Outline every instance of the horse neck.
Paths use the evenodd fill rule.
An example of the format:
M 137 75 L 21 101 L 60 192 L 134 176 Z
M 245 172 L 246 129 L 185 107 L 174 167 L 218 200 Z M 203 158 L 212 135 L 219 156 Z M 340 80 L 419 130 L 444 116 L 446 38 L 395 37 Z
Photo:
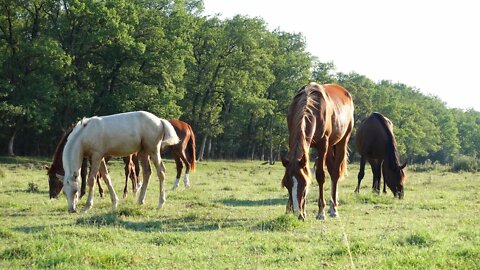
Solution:
M 387 159 L 388 167 L 393 170 L 394 168 L 399 166 L 400 164 L 400 160 L 398 150 L 396 146 L 396 142 L 393 133 L 386 123 L 385 119 L 378 114 L 374 114 L 377 118 L 383 128 L 385 132 L 387 141 L 387 145 L 385 149 L 385 159 Z
M 293 129 L 294 133 L 291 137 L 290 144 L 290 150 L 288 159 L 293 166 L 297 166 L 298 162 L 294 162 L 300 160 L 305 156 L 306 164 L 305 162 L 307 168 L 309 165 L 309 150 L 310 146 L 313 136 L 312 130 L 314 125 L 307 124 L 307 117 L 305 114 L 302 118 L 298 119 L 301 122 L 295 126 L 297 127 Z M 304 168 L 298 167 L 300 168 L 294 168 L 300 170 Z
M 57 145 L 53 158 L 52 164 L 50 168 L 51 172 L 53 173 L 57 173 L 61 175 L 64 175 L 64 171 L 62 159 L 63 154 L 65 146 L 66 145 L 68 136 L 69 136 L 73 129 L 73 125 L 64 133 L 59 142 Z
M 62 166 L 64 170 L 64 175 L 67 176 L 72 175 L 74 171 L 78 171 L 81 167 L 83 159 L 83 152 L 81 148 L 81 145 L 78 134 L 71 134 L 67 137 L 72 137 L 66 143 L 63 149 L 62 160 Z M 72 135 L 78 135 L 73 137 Z

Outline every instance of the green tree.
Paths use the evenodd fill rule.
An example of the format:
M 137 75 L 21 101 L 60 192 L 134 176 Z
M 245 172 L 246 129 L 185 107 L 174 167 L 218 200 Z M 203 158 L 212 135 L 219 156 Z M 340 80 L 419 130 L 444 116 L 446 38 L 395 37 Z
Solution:
M 71 59 L 64 52 L 59 43 L 47 34 L 47 9 L 52 1 L 34 0 L 36 1 L 2 1 L 0 5 L 1 10 L 0 19 L 0 46 L 2 58 L 0 85 L 0 107 L 3 123 L 3 128 L 8 130 L 9 137 L 8 154 L 14 156 L 14 140 L 21 134 L 26 134 L 24 130 L 31 130 L 37 134 L 41 134 L 48 126 L 55 110 L 51 105 L 59 90 L 56 81 L 64 76 L 65 69 L 69 64 Z

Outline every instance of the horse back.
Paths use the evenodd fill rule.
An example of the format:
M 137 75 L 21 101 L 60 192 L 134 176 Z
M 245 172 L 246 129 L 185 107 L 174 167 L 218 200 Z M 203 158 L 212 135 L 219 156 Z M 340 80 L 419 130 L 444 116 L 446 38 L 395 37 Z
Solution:
M 373 113 L 363 120 L 359 126 L 355 138 L 355 143 L 357 151 L 359 154 L 367 158 L 374 159 L 384 159 L 386 154 L 385 152 L 386 146 L 389 140 L 390 136 L 393 136 L 393 126 L 390 120 L 382 115 L 378 113 Z
M 104 155 L 121 156 L 125 156 L 145 148 L 154 152 L 163 135 L 162 130 L 162 124 L 160 118 L 148 112 L 139 111 L 137 112 L 130 112 L 98 117 L 91 117 L 85 126 L 87 132 L 84 132 L 83 142 L 85 146 L 90 148 L 89 152 L 93 152 L 97 151 Z
M 354 117 L 353 116 L 354 111 L 354 107 L 351 94 L 347 90 L 341 86 L 336 84 L 324 84 L 323 87 L 327 95 L 327 103 L 331 108 L 332 114 L 331 112 L 330 121 L 331 125 L 330 144 L 333 145 L 335 144 L 346 136 L 349 136 L 353 128 Z

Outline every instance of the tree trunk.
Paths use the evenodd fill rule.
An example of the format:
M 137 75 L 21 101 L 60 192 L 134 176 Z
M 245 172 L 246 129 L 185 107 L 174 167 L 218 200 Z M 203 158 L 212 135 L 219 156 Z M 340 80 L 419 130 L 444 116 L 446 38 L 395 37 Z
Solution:
M 256 144 L 254 142 L 252 147 L 251 154 L 251 160 L 254 160 L 255 158 L 255 150 L 256 146 L 255 148 Z
M 15 128 L 12 135 L 11 135 L 8 146 L 8 155 L 11 156 L 15 156 L 14 149 L 14 142 L 17 132 L 17 127 L 15 127 Z
M 210 160 L 212 157 L 212 151 L 211 153 L 212 147 L 212 140 L 210 136 L 208 139 L 207 155 L 207 156 Z
M 270 165 L 273 165 L 275 162 L 273 155 L 273 124 L 271 119 L 270 122 L 270 154 L 269 161 Z
M 277 159 L 277 160 L 281 160 L 282 156 L 281 158 L 281 148 L 283 140 L 282 142 L 278 144 Z
M 198 161 L 203 161 L 203 158 L 205 150 L 206 143 L 208 135 L 205 135 L 202 140 L 202 142 L 198 157 Z

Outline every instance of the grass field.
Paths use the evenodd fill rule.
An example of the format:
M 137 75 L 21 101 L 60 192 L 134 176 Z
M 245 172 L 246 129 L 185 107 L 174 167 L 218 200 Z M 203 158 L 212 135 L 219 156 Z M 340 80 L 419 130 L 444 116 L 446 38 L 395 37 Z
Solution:
M 13 159 L 3 158 L 0 162 L 0 269 L 30 269 L 45 268 L 68 269 L 334 269 L 480 269 L 480 174 L 464 173 L 456 174 L 440 170 L 425 172 L 413 172 L 407 169 L 407 181 L 404 200 L 394 199 L 392 194 L 376 195 L 371 192 L 371 172 L 367 172 L 359 195 L 354 193 L 358 165 L 349 164 L 349 175 L 340 183 L 339 192 L 340 203 L 339 210 L 340 218 L 316 221 L 318 187 L 314 180 L 307 206 L 308 216 L 304 222 L 284 213 L 287 193 L 279 184 L 284 170 L 280 163 L 271 166 L 249 161 L 211 161 L 198 164 L 197 170 L 190 178 L 192 187 L 188 189 L 181 187 L 175 192 L 170 191 L 174 177 L 174 162 L 167 160 L 167 202 L 163 209 L 157 210 L 159 187 L 156 177 L 151 178 L 145 205 L 137 205 L 133 195 L 121 200 L 116 211 L 112 212 L 109 197 L 101 200 L 96 191 L 94 207 L 87 213 L 68 214 L 66 200 L 63 195 L 57 200 L 51 201 L 48 197 L 46 170 L 42 168 L 49 160 L 22 158 Z M 123 185 L 123 167 L 119 160 L 109 166 L 117 194 L 121 196 Z M 80 208 L 86 202 L 82 197 Z

